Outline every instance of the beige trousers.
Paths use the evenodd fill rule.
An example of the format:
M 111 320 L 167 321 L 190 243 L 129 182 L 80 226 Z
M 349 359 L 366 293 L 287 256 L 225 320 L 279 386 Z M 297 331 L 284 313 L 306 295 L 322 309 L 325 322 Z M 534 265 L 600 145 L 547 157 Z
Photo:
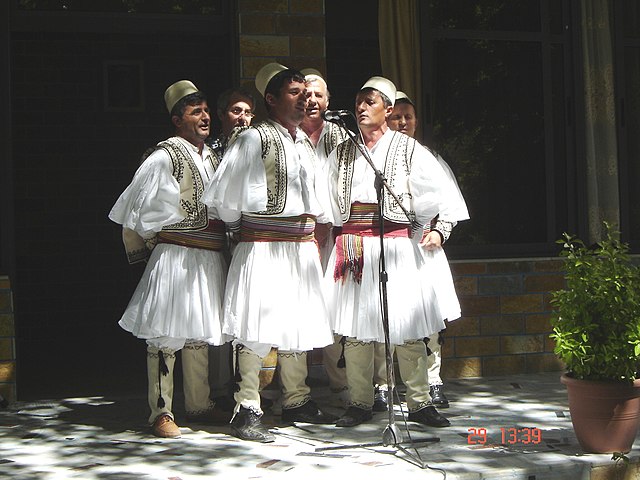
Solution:
M 305 384 L 308 371 L 306 360 L 306 352 L 299 353 L 278 351 L 277 357 L 279 378 L 282 388 L 282 404 L 284 409 L 297 407 L 306 403 L 311 399 L 310 392 L 310 387 Z M 260 386 L 259 373 L 262 367 L 263 359 L 245 345 L 238 345 L 236 358 L 238 370 L 240 374 L 239 389 L 234 396 L 236 403 L 235 413 L 239 410 L 241 406 L 252 410 L 258 414 L 262 414 L 260 403 Z
M 208 368 L 208 346 L 205 342 L 187 343 L 181 351 L 182 359 L 183 386 L 186 415 L 193 416 L 205 413 L 213 407 L 209 397 Z M 166 368 L 166 372 L 161 372 L 160 352 L 156 347 L 147 346 L 148 397 L 148 401 L 151 412 L 148 423 L 153 423 L 160 414 L 166 413 L 174 417 L 172 410 L 173 392 L 174 383 L 173 379 L 176 351 L 163 349 L 162 354 Z
M 408 410 L 412 412 L 420 410 L 430 404 L 431 400 L 429 392 L 429 386 L 426 363 L 427 361 L 426 346 L 423 340 L 409 341 L 402 345 L 397 345 L 395 349 L 401 378 L 406 388 L 406 399 Z
M 440 375 L 442 360 L 442 355 L 441 346 L 438 340 L 439 338 L 439 333 L 433 333 L 428 339 L 427 346 L 431 353 L 427 358 L 427 366 L 429 385 L 442 385 L 443 383 Z
M 429 388 L 426 365 L 426 346 L 421 339 L 392 347 L 396 354 L 401 378 L 406 388 L 406 396 L 407 406 L 410 412 L 420 410 L 429 404 L 431 400 L 429 393 Z M 374 356 L 375 352 L 374 342 L 361 342 L 349 337 L 345 346 L 345 356 L 347 363 L 347 376 L 351 397 L 351 405 L 361 408 L 370 409 L 373 403 Z M 384 381 L 386 385 L 386 365 L 385 367 Z
M 209 375 L 209 345 L 204 342 L 187 343 L 181 351 L 181 355 L 183 375 L 183 388 L 185 400 L 185 408 L 187 416 L 197 416 L 205 413 L 213 408 L 213 404 L 210 398 Z
M 303 405 L 311 399 L 310 388 L 306 383 L 306 379 L 308 374 L 307 361 L 307 353 L 278 351 L 278 371 L 282 389 L 282 409 L 288 409 L 295 408 Z
M 387 382 L 386 359 L 385 346 L 384 342 L 374 342 L 374 373 L 373 384 L 386 391 L 387 387 Z M 393 346 L 391 346 L 392 350 L 392 359 L 393 357 Z
M 338 364 L 342 351 L 342 346 L 340 343 L 341 335 L 334 335 L 334 343 L 333 343 L 323 348 L 323 362 L 329 383 L 330 390 L 333 392 L 338 392 L 348 389 L 347 385 L 346 368 L 339 368 Z
M 350 405 L 364 409 L 371 409 L 373 405 L 374 388 L 372 383 L 374 372 L 374 342 L 361 342 L 354 338 L 347 338 L 345 345 L 346 375 L 350 394 Z
M 164 413 L 168 414 L 174 419 L 172 411 L 173 389 L 173 373 L 175 361 L 175 352 L 171 351 L 162 351 L 163 360 L 160 359 L 160 352 L 156 347 L 147 346 L 147 353 L 148 393 L 148 403 L 151 411 L 148 424 L 152 424 L 158 416 Z M 163 366 L 162 370 L 159 365 Z M 166 370 L 163 369 L 166 365 Z

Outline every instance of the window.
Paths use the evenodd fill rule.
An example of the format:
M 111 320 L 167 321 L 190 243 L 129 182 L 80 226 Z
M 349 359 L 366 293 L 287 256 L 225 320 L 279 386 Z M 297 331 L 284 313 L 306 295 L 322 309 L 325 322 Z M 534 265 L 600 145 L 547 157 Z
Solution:
M 621 214 L 622 232 L 628 232 L 627 239 L 635 252 L 640 251 L 640 187 L 640 135 L 640 87 L 640 6 L 636 0 L 626 0 L 614 3 L 615 8 L 616 22 L 622 28 L 616 28 L 616 51 L 617 71 L 618 111 L 621 200 Z
M 470 210 L 471 220 L 460 223 L 451 238 L 449 250 L 455 257 L 553 255 L 557 250 L 555 242 L 562 232 L 575 228 L 576 204 L 574 137 L 572 123 L 573 93 L 570 6 L 568 0 L 528 0 L 461 2 L 446 0 L 430 0 L 421 4 L 421 23 L 423 35 L 423 76 L 426 95 L 425 143 L 439 152 L 455 173 Z

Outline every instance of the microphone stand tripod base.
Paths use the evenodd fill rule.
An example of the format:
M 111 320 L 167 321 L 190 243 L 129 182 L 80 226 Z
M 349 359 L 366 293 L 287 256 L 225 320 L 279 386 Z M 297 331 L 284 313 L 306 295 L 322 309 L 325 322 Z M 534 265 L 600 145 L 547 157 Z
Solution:
M 384 446 L 395 445 L 402 443 L 403 439 L 402 435 L 400 431 L 395 424 L 390 424 L 384 429 L 382 437 L 382 443 Z

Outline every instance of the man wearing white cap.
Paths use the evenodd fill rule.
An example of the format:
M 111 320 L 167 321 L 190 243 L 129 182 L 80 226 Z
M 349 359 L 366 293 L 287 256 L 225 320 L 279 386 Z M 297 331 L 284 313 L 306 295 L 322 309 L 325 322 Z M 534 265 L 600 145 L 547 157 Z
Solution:
M 235 338 L 237 391 L 235 415 L 231 423 L 232 433 L 241 439 L 271 443 L 275 438 L 261 422 L 259 375 L 263 359 L 274 347 L 278 349 L 277 359 L 282 387 L 282 419 L 286 422 L 332 423 L 335 419 L 322 413 L 311 398 L 306 381 L 307 374 L 306 351 L 330 344 L 333 340 L 322 292 L 322 273 L 319 255 L 313 236 L 316 222 L 327 224 L 329 220 L 316 196 L 314 172 L 315 155 L 313 147 L 299 126 L 305 114 L 306 96 L 304 78 L 300 72 L 272 62 L 257 73 L 255 84 L 264 99 L 269 118 L 243 131 L 226 151 L 221 164 L 203 198 L 203 202 L 215 207 L 238 241 L 231 261 L 225 295 L 223 332 Z
M 147 342 L 148 399 L 151 412 L 149 419 L 153 434 L 160 437 L 176 438 L 181 435 L 172 411 L 173 385 L 173 369 L 177 351 L 181 350 L 186 413 L 188 419 L 207 420 L 213 418 L 213 405 L 209 398 L 208 369 L 208 344 L 219 345 L 224 341 L 221 330 L 222 302 L 227 266 L 223 252 L 226 247 L 225 224 L 216 218 L 216 212 L 200 202 L 201 195 L 217 167 L 216 157 L 204 142 L 209 134 L 210 118 L 206 97 L 188 79 L 170 85 L 163 96 L 175 130 L 175 136 L 159 143 L 154 151 L 143 162 L 136 172 L 131 183 L 117 200 L 109 215 L 110 219 L 123 226 L 123 238 L 129 262 L 147 261 L 146 269 L 119 323 L 121 327 Z
M 317 187 L 326 189 L 328 186 L 326 181 L 328 173 L 328 156 L 337 145 L 349 137 L 339 125 L 324 120 L 322 114 L 328 109 L 330 96 L 326 81 L 317 70 L 309 68 L 300 71 L 305 75 L 305 80 L 307 95 L 307 102 L 305 116 L 300 126 L 315 147 L 317 159 L 316 176 L 318 183 Z M 323 349 L 323 360 L 329 383 L 330 390 L 333 395 L 332 399 L 337 405 L 342 407 L 348 404 L 348 389 L 345 370 L 341 356 L 342 348 L 341 341 L 342 337 L 336 337 L 336 341 Z M 332 232 L 327 232 L 323 242 L 319 244 L 323 271 L 326 270 L 327 263 L 333 247 L 333 237 Z
M 429 250 L 424 253 L 432 271 L 438 270 L 438 280 L 435 285 L 442 316 L 450 322 L 455 320 L 461 316 L 460 306 L 457 297 L 450 268 L 444 250 L 431 244 Z M 449 216 L 449 221 L 445 221 L 436 216 L 429 224 L 425 225 L 425 231 L 429 232 L 432 228 L 443 233 L 443 243 L 447 240 L 453 228 L 458 222 L 469 219 L 468 210 L 454 174 L 449 166 L 440 155 L 430 149 L 446 173 L 451 191 L 448 197 L 453 203 Z M 449 401 L 444 392 L 443 382 L 440 374 L 442 362 L 441 350 L 444 339 L 444 329 L 426 338 L 427 346 L 427 366 L 431 397 L 434 405 L 441 408 L 449 408 Z M 402 91 L 397 91 L 394 109 L 387 122 L 390 129 L 404 133 L 411 137 L 415 136 L 418 121 L 414 104 L 410 97 Z M 384 367 L 376 369 L 378 379 L 383 377 Z M 379 357 L 377 348 L 376 353 L 376 363 Z
M 375 172 L 353 143 L 349 141 L 339 145 L 330 155 L 334 225 L 342 227 L 329 263 L 336 267 L 327 269 L 325 278 L 328 285 L 327 298 L 335 333 L 346 336 L 345 354 L 351 401 L 349 408 L 335 425 L 346 427 L 357 425 L 371 418 L 374 393 L 372 381 L 374 373 L 374 342 L 385 342 L 385 337 L 381 315 L 379 279 L 380 238 Z M 384 242 L 386 264 L 389 335 L 390 344 L 395 346 L 401 377 L 407 389 L 406 397 L 410 420 L 434 427 L 447 427 L 450 422 L 436 411 L 429 396 L 426 366 L 426 349 L 423 338 L 442 329 L 444 323 L 439 311 L 432 283 L 425 280 L 423 256 L 419 250 L 431 242 L 441 243 L 440 233 L 433 231 L 420 244 L 412 238 L 416 229 L 387 189 L 383 190 Z M 396 92 L 395 84 L 383 77 L 371 77 L 356 95 L 355 112 L 366 150 L 414 222 L 423 226 L 442 210 L 443 193 L 440 189 L 445 174 L 433 156 L 410 137 L 390 130 L 385 122 L 393 109 Z

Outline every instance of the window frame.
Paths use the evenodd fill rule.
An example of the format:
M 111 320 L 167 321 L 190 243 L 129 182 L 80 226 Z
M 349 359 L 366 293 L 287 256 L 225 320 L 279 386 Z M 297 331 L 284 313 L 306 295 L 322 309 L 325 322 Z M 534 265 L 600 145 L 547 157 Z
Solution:
M 434 42 L 442 40 L 467 40 L 478 39 L 494 41 L 521 41 L 536 42 L 541 44 L 543 104 L 546 119 L 551 119 L 552 104 L 551 49 L 553 45 L 562 45 L 564 58 L 564 77 L 565 139 L 564 153 L 566 157 L 566 184 L 567 206 L 559 206 L 554 193 L 557 188 L 555 177 L 559 162 L 555 160 L 553 138 L 556 127 L 551 120 L 545 122 L 544 129 L 545 147 L 545 182 L 547 211 L 546 220 L 546 241 L 542 243 L 507 243 L 479 245 L 447 245 L 447 254 L 454 259 L 487 258 L 519 258 L 556 256 L 558 249 L 556 241 L 562 231 L 580 232 L 581 226 L 586 224 L 586 214 L 581 215 L 586 209 L 584 186 L 586 182 L 586 173 L 583 165 L 579 164 L 582 129 L 583 108 L 581 83 L 582 75 L 579 69 L 581 63 L 572 60 L 581 58 L 579 31 L 574 25 L 579 25 L 579 13 L 573 0 L 562 0 L 562 13 L 565 24 L 563 33 L 552 33 L 550 29 L 551 21 L 547 0 L 540 0 L 541 32 L 519 31 L 501 31 L 430 28 L 427 17 L 429 9 L 420 2 L 419 13 L 421 32 L 423 91 L 424 132 L 426 137 L 432 133 L 435 112 L 431 103 L 434 93 L 434 83 L 431 76 L 434 47 Z M 559 208 L 567 219 L 567 226 L 559 225 Z
M 627 86 L 625 56 L 625 51 L 628 47 L 640 50 L 640 34 L 635 38 L 625 36 L 624 27 L 626 2 L 613 2 L 614 36 L 613 42 L 614 48 L 615 77 L 616 121 L 617 128 L 620 201 L 620 227 L 622 240 L 629 243 L 633 253 L 640 253 L 640 238 L 633 238 L 631 228 L 632 223 L 631 206 L 631 184 L 634 180 L 629 176 L 631 157 L 628 148 L 629 136 L 634 134 L 627 130 L 626 119 L 626 94 Z

